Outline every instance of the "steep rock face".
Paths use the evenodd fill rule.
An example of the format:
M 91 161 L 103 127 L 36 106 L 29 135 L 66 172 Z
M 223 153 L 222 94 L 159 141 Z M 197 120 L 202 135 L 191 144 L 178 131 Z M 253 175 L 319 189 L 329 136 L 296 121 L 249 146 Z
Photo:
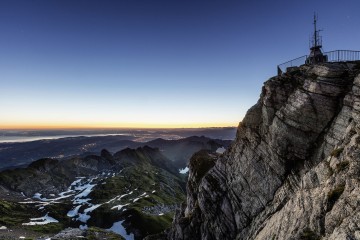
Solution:
M 358 63 L 327 63 L 318 65 L 295 68 L 284 75 L 272 78 L 265 83 L 258 103 L 250 109 L 238 129 L 237 137 L 232 146 L 201 179 L 195 178 L 193 173 L 198 171 L 190 161 L 187 205 L 177 212 L 172 228 L 168 231 L 168 238 L 173 239 L 315 239 L 320 236 L 331 239 L 360 239 L 360 200 L 359 196 L 360 186 L 359 176 L 360 170 L 359 146 L 360 138 L 360 76 Z

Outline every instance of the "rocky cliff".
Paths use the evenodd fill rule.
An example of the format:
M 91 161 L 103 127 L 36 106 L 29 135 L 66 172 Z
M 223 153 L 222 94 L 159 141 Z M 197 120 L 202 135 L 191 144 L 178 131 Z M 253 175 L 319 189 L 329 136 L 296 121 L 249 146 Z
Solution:
M 214 160 L 213 156 L 203 153 L 193 158 L 189 164 L 190 170 L 187 186 L 187 201 L 176 214 L 172 227 L 167 233 L 168 239 L 321 239 L 360 239 L 360 70 L 359 62 L 346 63 L 326 63 L 310 66 L 304 65 L 298 68 L 293 68 L 283 75 L 274 77 L 265 82 L 259 101 L 247 112 L 246 116 L 238 128 L 237 137 L 232 146 L 219 158 Z

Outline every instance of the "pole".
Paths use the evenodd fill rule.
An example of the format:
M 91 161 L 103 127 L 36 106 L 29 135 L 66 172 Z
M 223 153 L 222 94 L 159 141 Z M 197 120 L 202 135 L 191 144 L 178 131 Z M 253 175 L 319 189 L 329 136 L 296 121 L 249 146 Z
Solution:
M 318 46 L 317 45 L 317 37 L 316 22 L 316 14 L 314 11 L 314 36 L 315 46 L 314 47 Z

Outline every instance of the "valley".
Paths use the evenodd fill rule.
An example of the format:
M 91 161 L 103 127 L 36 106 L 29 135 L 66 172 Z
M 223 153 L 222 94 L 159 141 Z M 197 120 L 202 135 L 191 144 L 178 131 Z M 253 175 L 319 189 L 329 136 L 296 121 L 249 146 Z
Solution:
M 52 158 L 43 158 L 32 162 L 28 165 L 21 168 L 3 170 L 0 174 L 0 227 L 4 228 L 0 233 L 0 239 L 18 239 L 24 237 L 31 239 L 67 239 L 63 236 L 82 236 L 89 239 L 89 235 L 113 234 L 111 239 L 142 239 L 146 236 L 160 233 L 170 227 L 175 211 L 186 198 L 186 189 L 187 171 L 178 172 L 185 168 L 192 155 L 200 150 L 204 150 L 216 157 L 230 145 L 231 141 L 196 136 L 174 140 L 156 139 L 147 143 L 131 142 L 134 148 L 126 148 L 114 153 L 104 149 L 99 154 L 77 155 L 62 159 Z

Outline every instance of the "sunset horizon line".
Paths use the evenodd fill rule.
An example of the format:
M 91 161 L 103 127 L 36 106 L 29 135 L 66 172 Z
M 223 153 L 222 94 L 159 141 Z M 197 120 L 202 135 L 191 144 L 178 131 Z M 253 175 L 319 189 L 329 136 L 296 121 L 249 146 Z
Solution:
M 83 125 L 79 124 L 73 125 L 10 125 L 0 126 L 0 130 L 115 130 L 136 129 L 185 129 L 208 128 L 228 128 L 237 127 L 239 123 L 218 123 L 220 124 L 212 123 L 196 123 L 192 124 L 190 123 L 188 124 L 139 124 L 115 125 Z

